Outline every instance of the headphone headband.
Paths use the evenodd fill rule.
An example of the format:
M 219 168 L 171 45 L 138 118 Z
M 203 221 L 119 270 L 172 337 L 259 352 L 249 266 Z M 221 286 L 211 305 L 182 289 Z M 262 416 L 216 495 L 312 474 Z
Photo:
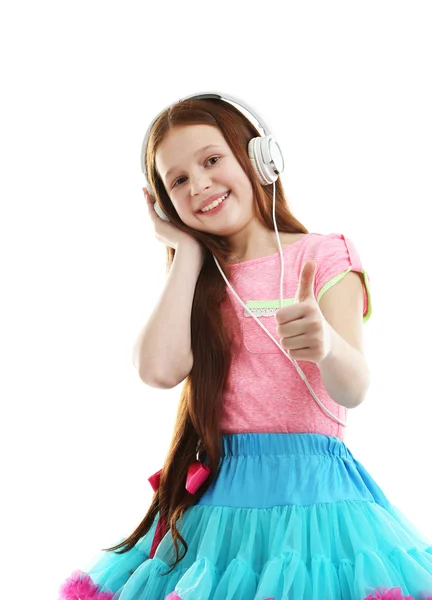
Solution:
M 264 131 L 264 135 L 271 135 L 270 130 L 262 118 L 258 113 L 243 101 L 227 94 L 216 92 L 202 92 L 204 93 L 192 94 L 181 99 L 177 102 L 182 102 L 186 100 L 195 99 L 215 99 L 227 101 L 247 111 L 258 123 L 258 127 Z M 145 160 L 145 156 L 148 140 L 152 126 L 161 114 L 170 107 L 178 103 L 176 102 L 167 106 L 157 114 L 148 127 L 144 137 L 141 153 L 141 168 L 148 182 Z

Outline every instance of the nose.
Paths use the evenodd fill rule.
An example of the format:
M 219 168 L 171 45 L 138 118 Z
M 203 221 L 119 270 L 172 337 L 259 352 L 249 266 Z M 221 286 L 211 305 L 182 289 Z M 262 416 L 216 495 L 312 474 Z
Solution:
M 203 170 L 198 169 L 198 170 L 193 172 L 190 176 L 190 192 L 192 196 L 201 194 L 203 190 L 205 190 L 211 186 L 211 180 L 207 173 Z

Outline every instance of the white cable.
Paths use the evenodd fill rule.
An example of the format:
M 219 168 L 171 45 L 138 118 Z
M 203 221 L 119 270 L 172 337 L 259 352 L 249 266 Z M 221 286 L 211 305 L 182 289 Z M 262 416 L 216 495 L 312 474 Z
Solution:
M 282 347 L 279 342 L 275 339 L 252 312 L 243 302 L 236 293 L 227 279 L 216 257 L 213 254 L 213 257 L 219 270 L 225 281 L 237 299 L 256 321 L 259 325 L 272 340 L 280 349 L 287 358 L 292 362 L 298 373 L 305 383 L 313 397 L 321 408 L 332 418 L 344 427 L 349 425 L 332 414 L 320 401 L 314 392 L 302 370 L 298 365 L 296 360 L 292 359 Z M 273 218 L 275 229 L 281 260 L 280 294 L 280 307 L 283 307 L 283 290 L 284 268 L 284 259 L 278 230 L 277 229 L 275 214 L 275 195 L 276 193 L 275 182 L 273 182 Z

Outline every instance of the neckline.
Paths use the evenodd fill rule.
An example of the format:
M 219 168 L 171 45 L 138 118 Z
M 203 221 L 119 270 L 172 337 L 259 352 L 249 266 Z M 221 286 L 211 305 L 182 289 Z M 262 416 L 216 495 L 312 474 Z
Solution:
M 267 261 L 275 258 L 280 256 L 279 249 L 277 251 L 269 255 L 237 263 L 229 264 L 230 270 L 235 270 L 240 267 L 252 265 Z M 306 238 L 313 234 L 310 232 L 305 234 L 298 240 L 282 248 L 282 252 L 285 253 L 287 250 L 304 242 Z

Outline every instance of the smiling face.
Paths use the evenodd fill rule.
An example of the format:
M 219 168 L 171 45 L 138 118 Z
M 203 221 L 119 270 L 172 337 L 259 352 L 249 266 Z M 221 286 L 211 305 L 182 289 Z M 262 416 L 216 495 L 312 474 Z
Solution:
M 224 236 L 234 235 L 254 217 L 253 190 L 249 179 L 218 128 L 210 125 L 187 125 L 173 127 L 157 147 L 155 159 L 156 167 L 169 197 L 182 221 L 191 228 Z M 205 212 L 199 211 L 203 206 L 212 205 L 212 197 L 219 201 L 228 191 L 229 195 L 216 207 Z

